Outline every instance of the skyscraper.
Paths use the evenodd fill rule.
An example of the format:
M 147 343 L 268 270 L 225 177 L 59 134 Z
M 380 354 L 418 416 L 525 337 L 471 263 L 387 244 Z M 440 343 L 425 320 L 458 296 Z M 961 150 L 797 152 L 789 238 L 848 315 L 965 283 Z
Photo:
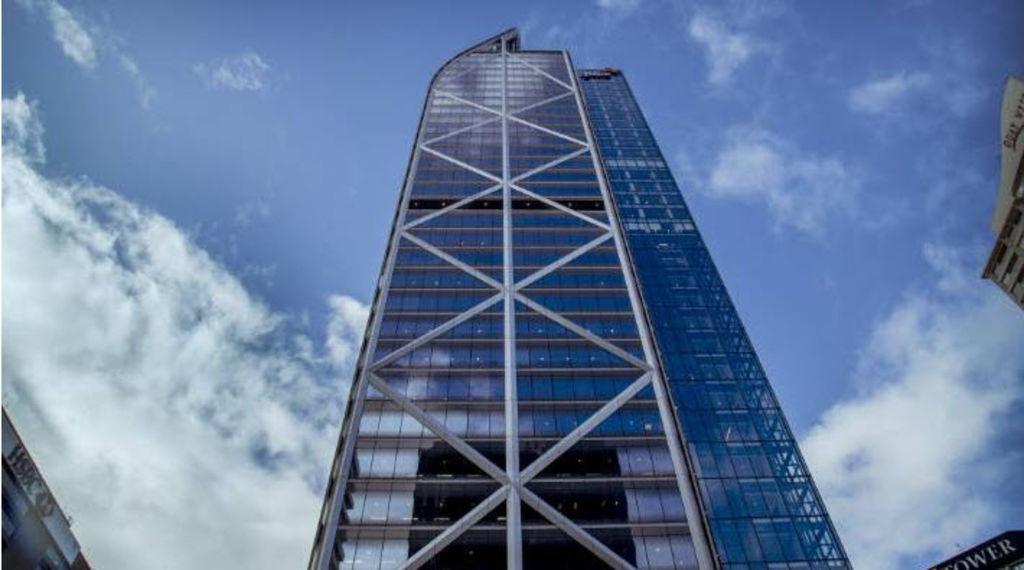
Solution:
M 675 183 L 620 71 L 575 71 L 566 51 L 521 51 L 517 32 L 512 29 L 460 53 L 441 68 L 431 82 L 376 292 L 310 561 L 310 569 L 492 569 L 496 568 L 795 569 L 850 567 L 773 394 Z

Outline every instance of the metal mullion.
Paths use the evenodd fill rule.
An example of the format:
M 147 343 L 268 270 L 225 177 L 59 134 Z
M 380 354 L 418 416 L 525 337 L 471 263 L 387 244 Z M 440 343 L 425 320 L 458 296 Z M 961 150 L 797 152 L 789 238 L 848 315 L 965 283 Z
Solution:
M 371 370 L 377 370 L 430 341 L 479 314 L 503 298 L 503 293 L 499 293 L 485 300 L 464 312 L 395 350 L 377 361 L 371 366 Z
M 587 146 L 586 143 L 570 136 L 542 126 L 518 117 L 512 116 L 510 114 L 509 118 L 514 121 L 527 126 L 541 131 L 551 135 L 574 143 L 583 146 Z
M 533 283 L 561 267 L 569 263 L 595 248 L 612 236 L 609 232 L 601 235 L 538 271 L 521 280 L 514 285 L 514 290 L 518 292 Z
M 564 205 L 558 202 L 521 187 L 513 183 L 509 185 L 517 191 L 523 194 L 527 195 L 563 212 L 578 218 L 593 225 L 609 231 L 611 230 L 610 226 L 602 222 Z
M 481 122 L 457 129 L 453 131 L 425 141 L 423 144 L 432 144 L 437 142 L 473 129 L 479 127 L 498 121 L 501 117 L 492 117 Z
M 373 372 L 368 372 L 369 383 L 386 397 L 395 403 L 406 413 L 414 418 L 436 435 L 498 482 L 504 484 L 509 483 L 505 472 L 458 436 L 449 431 L 444 425 L 409 399 L 392 388 L 388 383 Z
M 442 259 L 500 291 L 504 289 L 503 285 L 490 277 L 440 249 L 430 244 L 408 232 L 402 231 L 401 236 L 411 241 L 416 245 Z
M 530 299 L 518 291 L 515 295 L 516 299 L 535 311 L 543 315 L 615 355 L 642 370 L 648 371 L 653 368 L 650 363 L 639 359 L 624 350 L 568 319 Z
M 523 500 L 551 522 L 606 563 L 618 570 L 636 570 L 636 568 L 594 537 L 524 486 L 520 491 Z
M 543 171 L 558 165 L 571 159 L 581 155 L 591 148 L 587 146 L 567 154 L 547 163 L 534 168 L 511 179 L 511 183 L 516 183 L 524 179 Z
M 593 149 L 591 155 L 603 199 L 605 204 L 633 310 L 645 355 L 653 374 L 652 382 L 657 400 L 666 440 L 675 472 L 687 520 L 695 523 L 689 526 L 700 570 L 713 570 L 719 567 L 713 546 L 709 539 L 707 523 L 696 495 L 696 483 L 685 452 L 685 436 L 677 428 L 676 418 L 672 412 L 665 382 L 655 351 L 652 334 L 646 317 L 646 310 L 636 285 L 631 267 L 626 265 L 630 257 L 622 236 L 616 207 L 607 182 L 598 149 L 594 144 L 592 129 L 579 88 L 579 83 L 567 51 L 563 51 L 563 58 L 574 86 L 577 106 L 588 142 Z
M 505 443 L 505 466 L 510 485 L 506 505 L 506 532 L 507 570 L 522 570 L 522 543 L 520 486 L 519 479 L 518 405 L 516 369 L 515 320 L 515 302 L 512 289 L 514 285 L 512 211 L 512 195 L 510 185 L 510 171 L 508 113 L 508 67 L 509 57 L 507 43 L 502 41 L 502 174 L 503 220 L 504 348 Z
M 501 182 L 501 179 L 481 169 L 471 165 L 453 157 L 447 155 L 429 147 L 421 144 L 420 149 L 467 170 L 475 173 L 495 182 Z
M 463 104 L 471 106 L 476 108 L 496 115 L 501 116 L 502 112 L 497 111 L 488 107 L 460 97 L 445 91 L 437 91 L 436 93 L 441 96 L 446 97 Z
M 535 460 L 520 473 L 520 483 L 524 485 L 540 473 L 545 468 L 561 456 L 605 420 L 618 410 L 651 382 L 651 373 L 645 373 L 638 379 L 599 409 L 576 428 Z
M 574 87 L 551 75 L 542 69 L 526 61 L 519 58 L 513 58 L 515 62 L 521 64 L 546 77 L 572 92 L 574 91 Z
M 461 535 L 501 503 L 508 495 L 510 486 L 504 485 L 453 524 L 448 527 L 402 564 L 398 570 L 414 570 L 420 567 L 431 559 L 441 550 L 457 539 Z

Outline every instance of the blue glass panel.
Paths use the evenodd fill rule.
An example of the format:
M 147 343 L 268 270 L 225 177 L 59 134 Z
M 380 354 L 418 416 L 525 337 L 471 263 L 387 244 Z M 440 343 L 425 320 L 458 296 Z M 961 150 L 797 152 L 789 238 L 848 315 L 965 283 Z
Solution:
M 633 264 L 660 359 L 699 486 L 700 501 L 707 516 L 714 546 L 725 568 L 762 568 L 777 562 L 800 563 L 805 567 L 849 568 L 849 564 L 767 380 L 704 243 L 666 163 L 621 72 L 605 70 L 580 73 L 580 83 L 625 240 Z

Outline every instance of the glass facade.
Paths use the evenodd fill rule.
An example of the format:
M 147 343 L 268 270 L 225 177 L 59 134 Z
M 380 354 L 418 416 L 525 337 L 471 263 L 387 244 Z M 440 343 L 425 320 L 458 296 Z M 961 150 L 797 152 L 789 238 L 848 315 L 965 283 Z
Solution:
M 566 52 L 520 50 L 514 29 L 464 51 L 440 69 L 431 84 L 401 196 L 329 482 L 309 568 L 319 570 L 553 568 L 708 569 L 717 567 L 675 415 L 626 251 L 631 221 L 619 220 L 595 148 L 579 82 Z M 735 524 L 739 536 L 746 523 L 782 528 L 783 520 L 773 510 L 758 517 L 749 512 L 712 520 L 710 524 Z M 764 478 L 714 475 L 729 484 Z M 680 342 L 695 343 L 688 330 L 680 330 Z M 746 339 L 733 315 L 737 339 Z
M 683 198 L 621 71 L 612 69 L 580 71 L 580 79 L 586 106 L 641 292 L 660 361 L 682 431 L 711 536 L 723 569 L 762 569 L 849 568 L 849 564 L 766 377 Z

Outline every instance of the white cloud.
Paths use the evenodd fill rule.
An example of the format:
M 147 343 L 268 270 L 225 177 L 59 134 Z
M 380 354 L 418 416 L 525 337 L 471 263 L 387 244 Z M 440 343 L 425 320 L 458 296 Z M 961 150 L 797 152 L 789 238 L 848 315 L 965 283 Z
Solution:
M 92 38 L 71 12 L 55 0 L 49 0 L 43 4 L 47 17 L 52 25 L 54 38 L 58 43 L 66 56 L 85 69 L 93 69 L 96 65 L 96 52 Z
M 258 91 L 265 88 L 271 68 L 258 54 L 252 51 L 248 51 L 241 54 L 229 57 L 218 58 L 206 63 L 199 63 L 194 66 L 194 71 L 205 79 L 210 87 L 244 91 Z
M 115 58 L 120 68 L 132 82 L 138 94 L 140 106 L 147 110 L 156 95 L 156 90 L 149 82 L 133 57 L 126 52 L 121 41 L 111 29 L 89 21 L 81 16 L 77 17 L 56 0 L 17 0 L 26 10 L 43 13 L 51 25 L 54 37 L 64 54 L 86 71 L 92 70 L 98 65 L 100 53 L 107 53 Z
M 596 0 L 597 4 L 601 9 L 624 12 L 631 12 L 637 9 L 641 5 L 643 0 Z
M 38 163 L 45 161 L 45 147 L 43 143 L 44 126 L 38 119 L 38 111 L 36 102 L 28 102 L 20 91 L 15 97 L 3 100 L 2 126 L 5 152 L 14 153 L 27 162 Z
M 369 315 L 369 307 L 349 297 L 338 295 L 333 295 L 327 299 L 332 310 L 332 316 L 328 324 L 328 331 L 326 344 L 330 361 L 334 366 L 341 368 L 349 368 L 355 365 L 355 359 Z
M 709 69 L 708 82 L 714 85 L 723 85 L 730 82 L 735 71 L 745 63 L 756 53 L 762 49 L 761 44 L 748 35 L 737 32 L 731 32 L 724 23 L 705 13 L 697 13 L 690 21 L 688 31 L 691 38 L 703 47 Z
M 857 569 L 872 570 L 906 567 L 913 556 L 936 561 L 981 538 L 999 514 L 1000 505 L 985 498 L 1015 476 L 999 458 L 1014 449 L 992 450 L 995 437 L 1012 421 L 1007 412 L 1024 398 L 1024 320 L 1015 306 L 991 285 L 975 277 L 982 258 L 931 243 L 925 247 L 925 257 L 936 274 L 936 287 L 911 291 L 874 330 L 862 357 L 857 377 L 865 391 L 832 407 L 802 443 L 807 459 Z
M 706 188 L 707 194 L 719 198 L 731 198 L 765 203 L 780 225 L 789 226 L 814 235 L 823 234 L 828 218 L 837 213 L 851 214 L 856 207 L 859 190 L 859 178 L 840 160 L 833 157 L 822 157 L 803 152 L 776 136 L 756 129 L 734 129 L 729 133 L 727 143 L 714 162 Z
M 4 133 L 26 133 L 5 137 L 3 152 L 3 359 L 4 401 L 65 510 L 75 519 L 75 530 L 95 567 L 147 569 L 239 567 L 272 569 L 301 566 L 308 556 L 339 421 L 346 370 L 329 364 L 361 327 L 359 302 L 336 296 L 329 300 L 351 335 L 330 333 L 330 346 L 316 350 L 308 336 L 294 333 L 288 319 L 255 300 L 239 282 L 170 221 L 86 180 L 58 180 L 45 177 L 30 160 L 42 131 L 32 107 L 20 96 L 3 101 Z
M 117 59 L 120 67 L 133 83 L 138 94 L 140 106 L 145 109 L 150 108 L 152 102 L 156 95 L 156 91 L 149 82 L 143 73 L 134 58 L 121 51 L 117 51 Z
M 901 72 L 886 78 L 878 79 L 866 82 L 855 87 L 849 92 L 848 99 L 849 106 L 855 111 L 868 114 L 880 114 L 891 111 L 896 107 L 907 103 L 908 99 L 916 92 L 927 89 L 932 82 L 931 75 L 924 73 L 911 73 Z

